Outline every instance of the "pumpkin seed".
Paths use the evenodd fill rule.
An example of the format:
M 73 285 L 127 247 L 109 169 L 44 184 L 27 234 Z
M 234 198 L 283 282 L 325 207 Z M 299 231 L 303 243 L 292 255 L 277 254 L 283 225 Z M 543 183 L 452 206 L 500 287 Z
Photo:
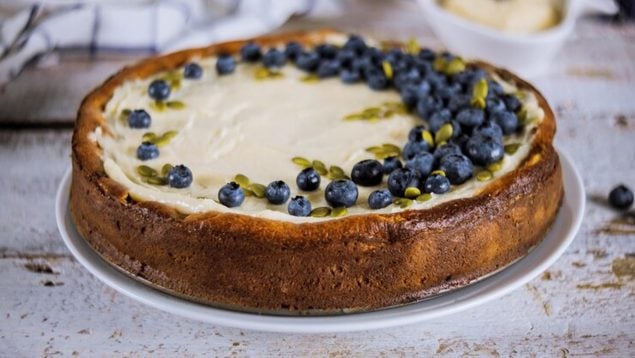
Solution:
M 492 179 L 493 175 L 492 174 L 489 170 L 480 170 L 476 175 L 476 179 L 479 181 L 486 181 Z
M 248 189 L 252 191 L 255 197 L 259 198 L 263 198 L 265 194 L 266 187 L 264 185 L 257 183 L 251 183 L 248 188 Z
M 421 46 L 416 38 L 411 38 L 406 42 L 405 49 L 407 53 L 414 55 L 418 55 L 421 49 Z
M 422 194 L 421 193 L 420 189 L 419 189 L 416 187 L 407 187 L 404 194 L 405 197 L 408 198 L 412 199 L 417 197 Z
M 313 160 L 312 165 L 315 170 L 321 175 L 327 175 L 328 173 L 328 171 L 325 164 L 322 161 L 318 160 Z
M 362 115 L 368 117 L 376 116 L 380 114 L 381 112 L 381 108 L 377 107 L 371 107 L 367 108 L 362 111 Z
M 147 132 L 142 135 L 142 140 L 145 141 L 154 143 L 157 137 L 155 133 L 153 132 Z
M 164 164 L 161 169 L 161 175 L 165 177 L 167 176 L 169 172 L 173 167 L 171 164 L 167 163 L 168 164 Z
M 506 154 L 511 155 L 515 154 L 519 148 L 520 147 L 520 143 L 511 143 L 513 144 L 508 144 L 504 146 L 504 150 Z
M 301 83 L 302 82 L 309 83 L 315 83 L 320 81 L 320 77 L 315 74 L 309 74 L 300 78 Z
M 155 144 L 159 147 L 162 147 L 168 144 L 178 133 L 177 131 L 169 131 L 164 133 L 161 137 L 155 139 L 153 142 Z
M 447 66 L 447 61 L 444 57 L 440 56 L 438 56 L 434 59 L 433 64 L 433 68 L 435 71 L 444 73 Z
M 463 60 L 459 58 L 453 58 L 447 65 L 445 69 L 445 74 L 448 75 L 454 75 L 461 72 L 465 70 L 466 66 Z
M 385 152 L 396 152 L 398 156 L 399 155 L 401 154 L 401 148 L 393 144 L 387 143 L 381 145 Z
M 472 106 L 480 109 L 484 109 L 486 107 L 486 103 L 484 98 L 480 98 L 480 97 L 478 98 L 474 98 L 471 100 L 471 104 Z
M 331 214 L 331 209 L 328 207 L 319 207 L 314 209 L 310 212 L 310 216 L 313 217 L 325 217 Z
M 329 171 L 329 178 L 333 180 L 342 179 L 347 178 L 347 177 L 343 169 L 337 166 L 330 166 Z
M 123 122 L 127 121 L 127 119 L 129 115 L 132 111 L 129 109 L 124 109 L 120 112 L 119 116 L 119 120 Z
M 504 160 L 500 160 L 500 161 L 493 163 L 492 163 L 486 167 L 490 172 L 494 173 L 501 170 L 502 169 L 503 161 Z
M 122 115 L 127 116 L 132 112 L 130 109 L 123 109 L 121 112 Z
M 387 79 L 392 79 L 393 75 L 393 70 L 392 66 L 389 61 L 383 61 L 382 63 L 382 67 L 385 75 Z
M 446 173 L 442 170 L 435 170 L 431 172 L 431 175 L 437 175 L 446 176 Z
M 345 215 L 349 212 L 348 211 L 346 207 L 336 207 L 331 210 L 331 217 L 340 217 Z
M 148 166 L 144 165 L 141 165 L 137 167 L 137 173 L 143 177 L 154 177 L 158 176 L 158 172 L 154 169 Z
M 451 123 L 447 123 L 443 125 L 442 125 L 440 129 L 436 132 L 435 137 L 435 142 L 438 143 L 443 142 L 447 142 L 451 137 L 452 139 L 453 132 L 453 128 Z
M 292 160 L 292 162 L 304 168 L 306 168 L 311 167 L 312 163 L 308 159 L 301 157 L 293 157 Z
M 246 176 L 242 174 L 238 174 L 234 177 L 233 181 L 237 183 L 243 188 L 245 188 L 249 186 L 250 182 L 249 178 Z
M 256 69 L 254 73 L 254 78 L 258 80 L 262 80 L 267 78 L 268 76 L 269 78 L 269 71 L 267 68 L 263 67 L 260 67 Z
M 167 102 L 166 103 L 167 107 L 171 109 L 177 109 L 175 110 L 182 109 L 186 106 L 185 105 L 182 101 L 169 101 Z
M 242 190 L 243 190 L 244 194 L 246 197 L 250 197 L 254 196 L 253 190 L 252 192 L 249 188 L 245 188 L 241 186 Z
M 384 152 L 384 148 L 376 146 L 372 146 L 365 149 L 366 151 L 372 153 L 372 154 L 376 154 L 383 153 Z
M 347 115 L 344 118 L 344 120 L 348 121 L 355 120 L 359 120 L 364 119 L 364 115 L 359 113 L 355 113 Z
M 154 101 L 150 103 L 150 107 L 154 110 L 160 112 L 161 112 L 165 111 L 167 107 L 165 102 L 161 101 Z
M 413 203 L 414 202 L 410 199 L 406 198 L 399 198 L 395 200 L 394 201 L 393 203 L 403 209 L 404 209 L 412 205 Z
M 480 98 L 484 99 L 487 97 L 488 91 L 488 84 L 486 79 L 481 79 L 474 85 L 473 90 L 472 97 L 475 98 Z
M 425 193 L 420 195 L 416 198 L 417 203 L 418 202 L 424 202 L 429 200 L 432 199 L 432 194 L 428 193 Z
M 147 177 L 149 178 L 145 178 L 145 180 L 148 184 L 157 185 L 167 185 L 168 181 L 167 178 L 163 177 Z
M 422 132 L 421 131 L 423 140 L 427 142 L 431 147 L 434 147 L 434 139 L 430 131 L 426 130 L 423 131 Z

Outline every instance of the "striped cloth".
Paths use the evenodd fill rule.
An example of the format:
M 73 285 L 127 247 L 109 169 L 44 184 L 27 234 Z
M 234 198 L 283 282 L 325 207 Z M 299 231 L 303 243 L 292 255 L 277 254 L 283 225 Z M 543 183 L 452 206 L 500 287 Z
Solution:
M 130 0 L 73 1 L 53 0 L 35 3 L 31 0 L 11 0 L 11 3 L 0 3 L 0 86 L 15 78 L 29 61 L 56 49 L 84 49 L 91 52 L 102 50 L 163 52 L 258 35 L 272 30 L 282 25 L 292 16 L 310 16 L 317 17 L 332 16 L 341 13 L 341 4 L 336 0 Z

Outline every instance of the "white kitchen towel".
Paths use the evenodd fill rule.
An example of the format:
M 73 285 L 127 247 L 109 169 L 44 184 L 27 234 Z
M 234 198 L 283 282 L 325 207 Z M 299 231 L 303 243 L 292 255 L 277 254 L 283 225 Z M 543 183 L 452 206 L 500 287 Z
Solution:
M 139 50 L 162 52 L 258 35 L 272 30 L 282 25 L 292 16 L 304 16 L 321 17 L 337 15 L 341 12 L 341 5 L 338 0 L 132 0 L 70 1 L 60 0 L 35 2 L 24 0 L 13 0 L 9 3 L 0 2 L 0 86 L 17 76 L 27 63 L 38 56 L 57 49 L 77 48 L 92 51 L 103 49 L 120 51 Z

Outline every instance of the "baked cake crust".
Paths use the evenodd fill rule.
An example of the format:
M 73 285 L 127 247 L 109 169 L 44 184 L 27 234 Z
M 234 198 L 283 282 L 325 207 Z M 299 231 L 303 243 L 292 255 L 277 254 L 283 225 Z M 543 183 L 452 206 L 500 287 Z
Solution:
M 529 84 L 509 72 L 483 63 L 479 65 L 522 88 L 532 90 L 545 114 L 543 121 L 537 126 L 530 152 L 516 169 L 493 181 L 473 197 L 449 201 L 425 210 L 409 210 L 388 214 L 355 215 L 332 220 L 298 224 L 230 213 L 208 212 L 185 215 L 168 206 L 155 202 L 137 202 L 130 198 L 125 187 L 108 177 L 104 170 L 99 147 L 90 135 L 100 126 L 108 133 L 103 111 L 116 88 L 129 79 L 142 78 L 181 66 L 193 57 L 203 57 L 221 53 L 237 53 L 244 40 L 189 50 L 146 60 L 120 71 L 87 96 L 80 107 L 72 142 L 72 181 L 70 199 L 71 214 L 79 233 L 105 260 L 133 276 L 171 293 L 216 306 L 247 311 L 290 314 L 349 312 L 382 308 L 416 301 L 446 289 L 465 285 L 522 257 L 543 239 L 555 218 L 563 197 L 562 174 L 558 156 L 552 145 L 556 127 L 553 113 L 543 96 Z M 260 37 L 253 41 L 265 46 L 293 40 L 309 45 L 323 41 L 331 30 Z

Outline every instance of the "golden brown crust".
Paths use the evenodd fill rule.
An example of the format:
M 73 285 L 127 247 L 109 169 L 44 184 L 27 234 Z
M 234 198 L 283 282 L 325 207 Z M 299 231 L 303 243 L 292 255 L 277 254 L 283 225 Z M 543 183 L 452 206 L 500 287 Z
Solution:
M 180 66 L 192 57 L 237 51 L 243 42 L 239 41 L 205 48 L 189 50 L 147 60 L 119 72 L 90 94 L 81 105 L 73 138 L 73 167 L 70 205 L 72 217 L 82 237 L 108 261 L 127 272 L 173 293 L 214 305 L 258 312 L 354 311 L 386 307 L 415 301 L 447 288 L 464 285 L 521 257 L 544 238 L 558 210 L 563 194 L 561 170 L 557 154 L 552 146 L 555 129 L 554 115 L 543 97 L 530 85 L 509 72 L 478 63 L 521 87 L 533 90 L 546 114 L 535 135 L 530 154 L 517 169 L 491 183 L 477 196 L 448 202 L 426 210 L 412 210 L 391 214 L 372 214 L 346 217 L 322 222 L 297 224 L 228 213 L 212 212 L 182 216 L 172 208 L 155 202 L 136 202 L 128 197 L 126 189 L 105 174 L 97 144 L 88 137 L 97 127 L 104 125 L 103 109 L 117 87 L 129 79 L 144 77 Z M 293 39 L 309 45 L 318 42 L 332 31 L 324 30 L 310 33 L 297 33 L 259 38 L 254 40 L 264 45 L 278 43 Z

